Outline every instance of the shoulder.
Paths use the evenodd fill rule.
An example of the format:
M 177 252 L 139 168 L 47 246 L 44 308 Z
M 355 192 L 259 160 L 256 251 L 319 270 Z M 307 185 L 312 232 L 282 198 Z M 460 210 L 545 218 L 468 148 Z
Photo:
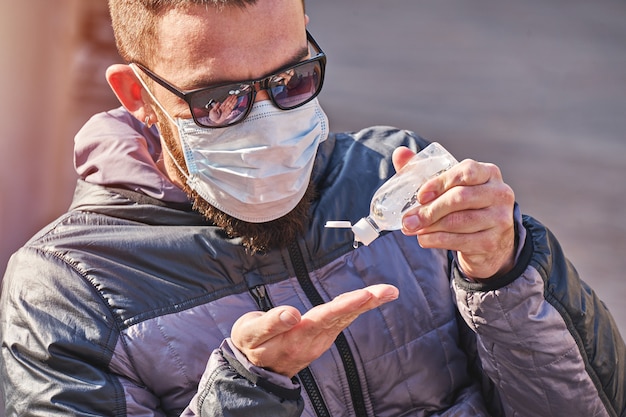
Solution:
M 320 189 L 330 193 L 339 187 L 353 187 L 355 183 L 366 185 L 367 189 L 376 188 L 395 173 L 391 159 L 393 151 L 400 146 L 405 146 L 416 152 L 426 146 L 429 142 L 410 131 L 384 126 L 375 126 L 358 131 L 332 134 L 327 141 L 321 144 L 318 158 L 324 158 L 323 169 L 316 173 L 316 181 Z
M 365 152 L 370 152 L 378 154 L 384 157 L 389 157 L 395 148 L 401 146 L 405 146 L 417 152 L 430 142 L 411 131 L 390 126 L 373 126 L 352 132 L 336 133 L 335 136 L 338 143 L 343 143 L 348 144 L 352 142 L 352 146 L 357 147 L 363 147 Z

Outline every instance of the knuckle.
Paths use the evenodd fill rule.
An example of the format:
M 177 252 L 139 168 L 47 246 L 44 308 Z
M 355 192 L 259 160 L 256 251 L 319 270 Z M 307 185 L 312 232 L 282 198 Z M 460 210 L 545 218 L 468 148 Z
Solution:
M 500 201 L 508 206 L 512 206 L 515 202 L 515 194 L 512 188 L 503 182 L 500 187 L 499 186 L 496 192 L 496 195 L 499 201 Z
M 474 197 L 474 190 L 470 187 L 456 187 L 453 194 L 452 192 L 450 198 L 452 206 L 459 206 L 464 205 L 471 201 Z
M 464 159 L 460 164 L 461 169 L 458 174 L 459 177 L 457 179 L 459 184 L 466 185 L 473 184 L 475 180 L 478 167 L 478 162 L 470 159 Z
M 491 178 L 496 178 L 501 180 L 502 176 L 500 168 L 496 165 L 492 163 L 486 163 L 482 164 L 487 168 L 487 170 L 489 173 Z

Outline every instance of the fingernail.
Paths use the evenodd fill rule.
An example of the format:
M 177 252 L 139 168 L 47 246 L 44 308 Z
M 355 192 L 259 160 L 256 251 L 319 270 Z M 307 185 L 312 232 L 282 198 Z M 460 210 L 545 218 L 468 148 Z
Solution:
M 298 318 L 297 318 L 292 314 L 288 311 L 284 311 L 280 313 L 279 317 L 282 322 L 290 326 L 295 326 L 298 322 Z
M 420 219 L 415 215 L 409 215 L 404 217 L 402 221 L 403 227 L 405 230 L 413 232 L 419 229 L 421 225 L 420 224 Z
M 394 288 L 390 288 L 383 293 L 381 297 L 380 297 L 382 301 L 386 302 L 394 300 L 398 298 L 399 294 L 398 290 Z

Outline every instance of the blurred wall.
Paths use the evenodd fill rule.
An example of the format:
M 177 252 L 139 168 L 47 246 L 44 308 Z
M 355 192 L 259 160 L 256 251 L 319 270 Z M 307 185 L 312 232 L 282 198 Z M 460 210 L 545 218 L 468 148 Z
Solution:
M 91 114 L 117 105 L 117 101 L 106 84 L 103 71 L 110 62 L 119 61 L 114 48 L 105 1 L 65 0 L 29 0 L 7 4 L 0 15 L 0 84 L 3 99 L 0 103 L 0 139 L 3 151 L 0 155 L 0 276 L 3 275 L 9 256 L 41 227 L 66 210 L 70 202 L 76 177 L 73 167 L 73 136 Z
M 10 255 L 39 229 L 65 211 L 70 203 L 76 176 L 73 167 L 73 137 L 79 128 L 92 114 L 118 105 L 104 78 L 104 70 L 111 62 L 120 62 L 115 50 L 105 1 L 69 0 L 28 0 L 4 5 L 0 14 L 0 89 L 3 98 L 0 102 L 0 138 L 2 149 L 0 153 L 0 278 L 3 274 Z M 3 396 L 0 396 L 0 417 L 4 416 Z

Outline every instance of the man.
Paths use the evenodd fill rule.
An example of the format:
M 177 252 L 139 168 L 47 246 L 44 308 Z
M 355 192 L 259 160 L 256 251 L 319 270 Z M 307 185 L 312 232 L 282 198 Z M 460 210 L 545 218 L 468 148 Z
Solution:
M 326 117 L 315 98 L 322 86 L 326 57 L 306 28 L 307 19 L 301 0 L 213 1 L 109 0 L 119 52 L 129 64 L 109 67 L 106 78 L 125 109 L 95 116 L 76 137 L 76 165 L 80 178 L 71 210 L 28 242 L 10 261 L 2 292 L 2 375 L 8 415 L 86 415 L 351 416 L 626 415 L 624 388 L 626 349 L 606 308 L 577 277 L 551 233 L 533 219 L 522 216 L 496 166 L 466 160 L 424 185 L 417 196 L 423 205 L 405 214 L 402 231 L 385 233 L 368 246 L 354 247 L 350 231 L 324 229 L 326 220 L 357 220 L 367 214 L 370 196 L 392 173 L 390 159 L 398 170 L 426 142 L 406 131 L 374 127 L 355 134 L 328 134 Z

